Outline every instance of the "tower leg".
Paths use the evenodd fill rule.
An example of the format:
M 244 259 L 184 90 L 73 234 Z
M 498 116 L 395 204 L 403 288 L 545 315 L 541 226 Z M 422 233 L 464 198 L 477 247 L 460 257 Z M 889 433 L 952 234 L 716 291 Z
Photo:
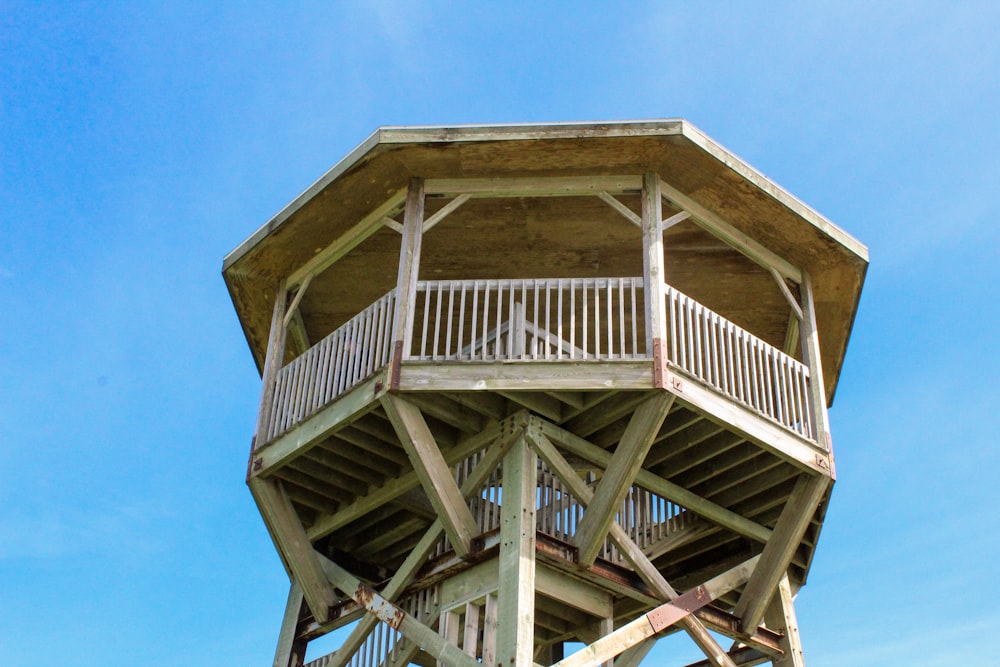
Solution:
M 506 667 L 529 667 L 533 666 L 534 638 L 535 541 L 536 480 L 537 456 L 521 435 L 506 455 L 503 462 L 503 485 L 502 489 L 499 567 L 499 604 L 497 642 L 497 663 Z
M 767 628 L 784 632 L 784 637 L 781 642 L 781 647 L 785 654 L 782 658 L 772 661 L 773 667 L 805 667 L 798 627 L 792 596 L 791 588 L 787 575 L 781 578 L 777 589 L 765 614 Z
M 298 584 L 293 582 L 290 589 L 274 659 L 272 667 L 302 667 L 305 663 L 305 658 L 307 642 L 296 640 L 296 632 L 303 605 L 303 593 Z

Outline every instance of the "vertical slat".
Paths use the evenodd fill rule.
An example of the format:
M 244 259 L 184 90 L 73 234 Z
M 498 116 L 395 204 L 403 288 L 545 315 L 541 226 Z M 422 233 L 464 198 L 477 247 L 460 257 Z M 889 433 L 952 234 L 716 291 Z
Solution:
M 635 358 L 639 356 L 638 351 L 637 315 L 637 303 L 636 282 L 634 278 L 629 279 L 630 288 L 631 310 L 631 343 L 632 357 Z
M 563 282 L 560 278 L 557 282 L 557 330 L 556 334 L 557 346 L 557 351 L 556 359 L 564 359 L 563 330 Z
M 481 342 L 481 360 L 487 360 L 487 349 L 489 310 L 490 294 L 490 280 L 485 280 L 484 285 L 483 310 Z
M 594 358 L 598 360 L 602 359 L 600 345 L 600 291 L 599 286 L 595 280 L 593 289 L 594 301 Z
M 576 356 L 576 331 L 577 327 L 576 312 L 576 279 L 570 279 L 569 293 L 570 303 L 570 346 L 569 355 L 571 360 L 575 360 Z
M 472 319 L 470 331 L 470 352 L 469 359 L 474 361 L 476 353 L 476 337 L 478 329 L 478 324 L 479 280 L 473 282 L 472 287 Z
M 449 281 L 447 317 L 445 343 L 444 356 L 445 360 L 451 357 L 451 352 L 452 334 L 454 323 L 454 305 L 455 289 L 456 283 L 453 281 Z
M 437 280 L 437 288 L 435 308 L 435 318 L 433 330 L 432 359 L 437 360 L 441 358 L 439 349 L 440 341 L 441 319 L 441 314 L 443 298 L 443 282 Z
M 456 350 L 456 359 L 463 360 L 462 351 L 464 347 L 464 332 L 465 314 L 466 292 L 466 283 L 462 281 L 461 287 L 457 337 Z
M 582 283 L 582 320 L 583 324 L 582 331 L 582 357 L 585 361 L 588 357 L 589 348 L 588 343 L 589 326 L 588 309 L 588 300 L 587 287 L 588 283 L 585 279 Z

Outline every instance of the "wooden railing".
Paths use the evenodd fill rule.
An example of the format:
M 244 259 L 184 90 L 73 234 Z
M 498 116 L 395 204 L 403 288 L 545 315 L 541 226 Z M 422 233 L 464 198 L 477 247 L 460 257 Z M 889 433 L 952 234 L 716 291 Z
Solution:
M 280 370 L 277 377 L 267 432 L 267 441 L 288 430 L 368 377 L 388 362 L 392 348 L 392 331 L 395 308 L 395 290 L 392 290 Z
M 809 400 L 809 370 L 805 365 L 729 321 L 668 285 L 666 294 L 669 328 L 667 357 L 670 363 L 735 400 L 809 439 L 814 439 Z
M 519 279 L 507 280 L 424 281 L 418 283 L 412 347 L 406 359 L 428 361 L 557 361 L 616 360 L 646 358 L 642 278 L 616 278 Z
M 424 281 L 417 284 L 411 345 L 401 361 L 469 362 L 614 361 L 647 359 L 643 286 L 641 277 L 602 278 Z M 666 353 L 668 364 L 801 436 L 815 440 L 810 401 L 808 367 L 668 285 L 665 302 L 668 324 Z M 280 370 L 276 382 L 266 436 L 268 440 L 282 434 L 388 364 L 393 347 L 392 332 L 397 297 L 394 289 Z

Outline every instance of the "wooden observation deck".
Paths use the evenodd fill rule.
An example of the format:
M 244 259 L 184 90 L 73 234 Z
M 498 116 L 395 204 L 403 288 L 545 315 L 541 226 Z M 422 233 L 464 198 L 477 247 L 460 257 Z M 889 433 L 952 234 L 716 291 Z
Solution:
M 707 665 L 803 665 L 791 597 L 806 580 L 835 474 L 827 412 L 841 367 L 867 264 L 865 247 L 729 153 L 684 120 L 619 123 L 380 129 L 225 259 L 224 275 L 264 382 L 247 480 L 288 573 L 291 588 L 274 665 L 301 666 L 308 641 L 358 620 L 342 648 L 309 664 L 366 667 L 420 664 L 525 666 L 638 665 L 660 636 L 684 630 L 705 653 Z M 721 649 L 717 635 L 735 642 Z

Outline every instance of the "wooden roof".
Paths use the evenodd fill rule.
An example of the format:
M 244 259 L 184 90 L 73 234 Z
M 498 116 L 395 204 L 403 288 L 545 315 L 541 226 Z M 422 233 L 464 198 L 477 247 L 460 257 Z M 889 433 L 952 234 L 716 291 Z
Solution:
M 434 179 L 637 175 L 654 170 L 671 187 L 813 277 L 828 396 L 832 401 L 868 263 L 867 247 L 729 152 L 685 120 L 435 127 L 387 127 L 379 129 L 224 258 L 223 273 L 258 367 L 263 363 L 274 291 L 278 283 L 402 189 L 412 176 Z M 513 201 L 473 200 L 428 233 L 425 250 L 429 278 L 524 277 L 614 275 L 641 275 L 640 238 L 634 227 L 636 249 L 626 251 L 631 225 L 596 197 L 565 197 L 556 201 L 527 197 Z M 766 339 L 779 337 L 782 296 L 767 273 L 702 230 L 681 224 L 666 233 L 668 281 Z M 347 313 L 357 312 L 394 284 L 398 263 L 398 235 L 386 227 L 313 282 L 302 305 L 307 325 L 322 334 Z M 626 193 L 619 199 L 638 213 L 638 197 Z M 426 208 L 430 214 L 445 202 L 431 200 Z

